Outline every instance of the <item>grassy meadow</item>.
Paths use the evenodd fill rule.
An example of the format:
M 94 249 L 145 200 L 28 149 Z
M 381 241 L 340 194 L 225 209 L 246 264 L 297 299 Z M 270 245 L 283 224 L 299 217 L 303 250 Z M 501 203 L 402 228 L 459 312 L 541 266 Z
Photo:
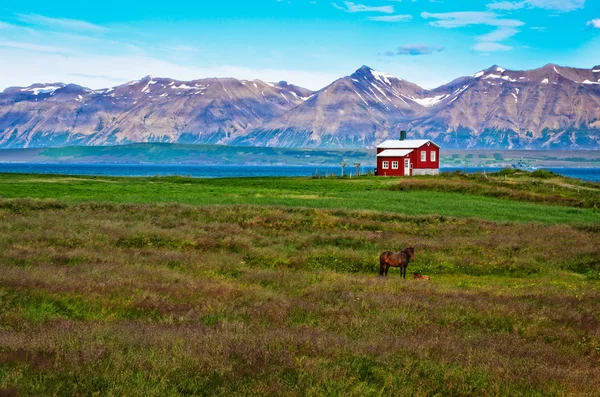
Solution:
M 544 173 L 504 172 L 485 176 L 456 174 L 402 179 L 368 177 L 348 179 L 274 178 L 222 179 L 85 177 L 0 174 L 0 395 L 176 396 L 180 395 L 397 396 L 597 396 L 600 383 L 600 186 Z M 395 250 L 414 245 L 416 258 L 407 271 L 431 275 L 431 281 L 401 279 L 393 268 L 387 278 L 378 277 L 378 256 L 382 250 Z

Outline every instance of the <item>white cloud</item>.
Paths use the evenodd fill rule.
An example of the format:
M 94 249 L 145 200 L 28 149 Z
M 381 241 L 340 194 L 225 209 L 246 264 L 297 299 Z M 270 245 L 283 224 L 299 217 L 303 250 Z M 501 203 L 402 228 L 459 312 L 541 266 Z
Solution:
M 490 42 L 481 42 L 474 45 L 473 49 L 477 51 L 485 52 L 506 51 L 512 49 L 512 47 L 498 43 Z
M 292 83 L 314 89 L 319 89 L 339 78 L 339 74 L 281 68 L 264 69 L 240 66 L 225 63 L 211 67 L 202 67 L 192 66 L 197 62 L 182 55 L 197 53 L 201 50 L 185 44 L 171 43 L 160 45 L 131 44 L 89 34 L 90 32 L 55 31 L 39 28 L 34 29 L 11 24 L 12 31 L 0 40 L 0 91 L 7 86 L 26 86 L 39 82 L 57 82 L 74 83 L 92 88 L 103 88 L 138 79 L 146 75 L 162 76 L 183 80 L 190 80 L 211 77 L 232 77 L 242 79 L 259 79 L 267 81 L 275 81 L 286 80 Z
M 411 20 L 413 18 L 412 15 L 408 14 L 404 15 L 400 14 L 402 15 L 389 15 L 381 16 L 369 17 L 368 19 L 373 21 L 390 22 L 399 22 Z
M 501 27 L 514 27 L 523 26 L 525 22 L 511 19 L 502 19 L 498 14 L 491 12 L 460 12 L 438 13 L 432 13 L 424 12 L 420 15 L 426 19 L 437 19 L 437 21 L 430 22 L 430 25 L 447 28 L 452 28 L 463 27 L 473 25 L 485 25 Z
M 339 75 L 325 72 L 281 69 L 260 69 L 230 65 L 210 67 L 200 67 L 181 65 L 154 57 L 141 55 L 119 56 L 88 54 L 79 54 L 72 56 L 33 50 L 25 51 L 12 48 L 0 47 L 0 90 L 10 86 L 26 86 L 40 82 L 58 82 L 73 83 L 95 89 L 109 87 L 149 75 L 167 77 L 182 80 L 190 80 L 211 77 L 232 77 L 240 79 L 260 79 L 266 81 L 285 81 L 311 89 L 319 89 L 333 82 Z M 30 61 L 35 57 L 35 62 Z M 44 65 L 43 69 L 38 65 Z
M 599 28 L 600 30 L 600 18 L 598 18 L 587 22 L 586 26 L 591 26 L 595 28 Z
M 178 45 L 166 46 L 160 47 L 160 49 L 170 52 L 177 53 L 194 53 L 198 52 L 198 48 L 183 44 L 176 44 Z
M 485 35 L 477 36 L 477 40 L 484 42 L 497 42 L 505 40 L 515 35 L 519 32 L 517 29 L 510 27 L 502 27 Z
M 488 9 L 499 10 L 518 10 L 525 7 L 534 8 L 540 8 L 555 11 L 569 12 L 578 9 L 584 8 L 585 4 L 585 0 L 526 0 L 522 1 L 501 1 L 492 3 L 487 5 Z
M 494 51 L 505 51 L 511 49 L 512 47 L 498 43 L 515 35 L 520 31 L 516 28 L 524 25 L 524 22 L 512 19 L 504 19 L 498 14 L 491 12 L 468 12 L 430 13 L 424 12 L 420 15 L 426 19 L 436 19 L 436 21 L 430 22 L 430 25 L 445 28 L 458 28 L 479 25 L 484 25 L 498 28 L 489 33 L 480 36 L 476 38 L 479 42 L 473 48 L 474 50 L 487 52 Z
M 106 30 L 106 28 L 86 21 L 62 18 L 52 18 L 36 14 L 17 14 L 17 19 L 22 22 L 34 25 L 71 30 L 95 32 L 101 32 Z
M 494 10 L 516 10 L 521 9 L 525 7 L 525 1 L 519 2 L 502 1 L 493 3 L 487 5 L 488 8 Z
M 0 41 L 0 47 L 5 47 L 23 50 L 28 51 L 50 53 L 68 53 L 68 50 L 52 46 L 41 45 L 37 44 L 24 42 L 6 41 Z
M 352 2 L 347 1 L 343 4 L 347 7 L 345 8 L 333 2 L 334 7 L 341 10 L 352 13 L 361 12 L 377 12 L 390 14 L 394 13 L 394 7 L 390 5 L 386 6 L 368 6 L 361 4 L 356 4 Z
M 585 0 L 526 0 L 526 2 L 529 6 L 534 7 L 551 10 L 558 11 L 568 12 L 573 11 L 577 9 L 581 9 L 585 7 Z
M 388 51 L 383 54 L 387 56 L 406 55 L 415 56 L 432 54 L 436 52 L 440 52 L 444 50 L 444 47 L 439 45 L 413 44 L 401 46 L 394 51 Z

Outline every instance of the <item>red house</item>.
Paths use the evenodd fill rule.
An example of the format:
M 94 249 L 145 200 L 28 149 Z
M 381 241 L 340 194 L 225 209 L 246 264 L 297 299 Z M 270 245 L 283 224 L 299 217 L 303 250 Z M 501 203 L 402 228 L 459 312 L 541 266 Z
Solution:
M 377 146 L 377 176 L 400 176 L 423 175 L 435 175 L 439 174 L 439 155 L 440 147 L 430 140 L 405 140 L 403 133 L 400 140 L 388 140 Z

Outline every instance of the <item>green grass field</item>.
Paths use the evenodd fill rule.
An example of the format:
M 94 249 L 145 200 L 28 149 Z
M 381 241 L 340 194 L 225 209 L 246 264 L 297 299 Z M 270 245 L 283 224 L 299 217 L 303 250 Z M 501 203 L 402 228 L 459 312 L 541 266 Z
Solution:
M 461 182 L 461 177 L 435 178 L 415 178 L 433 188 L 425 189 L 421 186 L 403 186 L 398 179 L 369 177 L 348 179 L 274 178 L 202 179 L 174 177 L 138 178 L 49 176 L 4 174 L 0 179 L 0 198 L 26 198 L 56 199 L 72 203 L 90 201 L 118 203 L 176 203 L 194 205 L 258 205 L 304 207 L 331 209 L 337 208 L 402 213 L 408 215 L 436 214 L 457 217 L 474 217 L 499 221 L 512 221 L 554 223 L 583 223 L 600 221 L 600 213 L 592 208 L 583 208 L 584 204 L 573 205 L 569 207 L 551 204 L 575 196 L 576 200 L 600 205 L 600 189 L 597 184 L 578 183 L 561 191 L 553 192 L 551 187 L 542 190 L 544 179 L 532 181 L 530 192 L 513 198 L 517 200 L 505 200 L 501 193 L 480 190 L 468 195 L 468 205 L 461 189 L 447 191 L 436 186 L 437 181 L 449 181 L 453 186 Z M 538 197 L 544 198 L 546 205 L 530 203 Z M 508 185 L 511 191 L 515 190 L 513 186 Z M 516 182 L 520 178 L 510 178 Z M 504 178 L 497 178 L 501 183 Z
M 600 387 L 600 216 L 597 210 L 600 186 L 550 175 L 513 172 L 481 177 L 458 174 L 406 179 L 367 178 L 353 179 L 271 178 L 244 179 L 118 178 L 0 174 L 0 395 L 104 395 L 176 396 L 181 395 L 398 396 L 596 396 Z M 378 255 L 385 249 L 397 250 L 414 245 L 416 258 L 407 271 L 431 275 L 431 281 L 400 279 L 394 268 L 388 278 L 378 277 Z

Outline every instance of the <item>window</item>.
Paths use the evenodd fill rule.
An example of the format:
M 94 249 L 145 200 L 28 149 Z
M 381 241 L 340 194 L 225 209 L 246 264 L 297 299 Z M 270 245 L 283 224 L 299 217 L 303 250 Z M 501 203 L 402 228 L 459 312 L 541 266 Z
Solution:
M 430 155 L 430 160 L 431 162 L 435 162 L 436 160 L 436 152 L 434 151 L 432 151 Z
M 423 151 L 421 153 L 421 161 L 426 161 L 426 153 L 427 152 Z
M 399 163 L 398 161 L 392 161 L 392 169 L 398 169 Z
M 382 169 L 388 169 L 389 167 L 389 162 L 387 161 L 383 161 L 382 164 Z

